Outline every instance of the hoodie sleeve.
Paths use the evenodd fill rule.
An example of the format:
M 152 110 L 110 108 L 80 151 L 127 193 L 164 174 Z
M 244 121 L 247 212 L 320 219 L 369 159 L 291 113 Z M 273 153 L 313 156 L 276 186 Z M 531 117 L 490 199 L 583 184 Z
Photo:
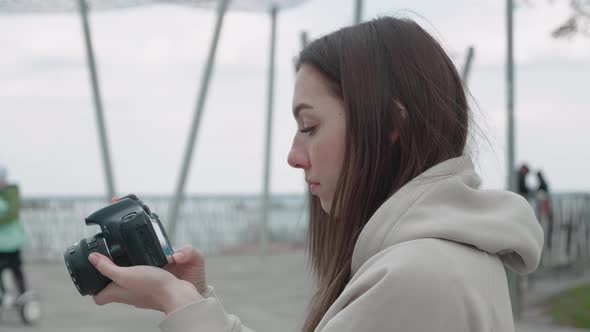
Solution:
M 199 331 L 210 332 L 254 332 L 242 324 L 238 317 L 227 313 L 221 303 L 216 297 L 215 291 L 213 287 L 209 286 L 207 292 L 203 295 L 203 299 L 180 308 L 168 315 L 159 325 L 161 332 L 195 332 Z

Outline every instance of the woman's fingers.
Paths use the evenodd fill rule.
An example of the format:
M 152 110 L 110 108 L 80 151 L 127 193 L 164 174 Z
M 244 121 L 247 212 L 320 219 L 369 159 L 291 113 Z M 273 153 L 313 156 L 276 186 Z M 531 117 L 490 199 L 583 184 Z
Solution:
M 158 310 L 169 313 L 184 305 L 194 302 L 202 298 L 198 291 L 198 282 L 193 283 L 187 280 L 195 280 L 203 282 L 204 278 L 194 276 L 204 270 L 190 263 L 182 265 L 170 264 L 170 268 L 178 268 L 175 275 L 166 269 L 142 265 L 127 267 L 116 266 L 108 257 L 93 252 L 88 258 L 99 272 L 113 281 L 99 293 L 93 297 L 96 304 L 102 305 L 110 303 L 121 303 L 143 308 Z M 190 248 L 183 248 L 183 256 L 187 249 L 189 255 L 198 256 L 197 251 Z M 180 281 L 179 276 L 184 276 Z
M 129 292 L 118 285 L 116 283 L 112 282 L 100 292 L 96 295 L 92 297 L 97 305 L 103 305 L 111 303 L 126 303 L 125 299 L 129 297 Z
M 130 276 L 126 268 L 120 267 L 113 263 L 110 259 L 103 255 L 94 252 L 89 255 L 88 259 L 99 272 L 113 281 L 118 284 L 125 286 L 125 284 L 129 283 L 128 279 L 133 276 Z
M 187 253 L 193 247 L 189 245 L 185 245 L 179 249 L 175 250 L 171 256 L 169 256 L 169 263 L 175 263 L 173 264 L 179 263 L 183 263 Z
M 182 264 L 191 263 L 197 265 L 203 262 L 203 254 L 197 249 L 189 245 L 185 245 L 180 249 L 176 251 L 173 255 L 173 259 L 175 263 Z
M 112 303 L 120 303 L 134 306 L 140 308 L 152 309 L 157 310 L 162 310 L 159 304 L 154 301 L 152 297 L 147 294 L 140 293 L 122 287 L 113 282 L 106 287 L 99 293 L 93 297 L 94 301 L 97 305 L 104 305 Z
M 176 251 L 172 256 L 172 262 L 176 264 L 180 264 L 184 263 L 187 256 L 184 252 L 180 251 Z

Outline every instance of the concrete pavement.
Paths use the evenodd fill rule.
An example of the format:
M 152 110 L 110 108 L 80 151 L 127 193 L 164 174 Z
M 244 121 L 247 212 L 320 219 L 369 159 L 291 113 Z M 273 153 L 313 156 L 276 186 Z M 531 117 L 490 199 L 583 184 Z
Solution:
M 211 257 L 207 259 L 208 281 L 214 285 L 227 310 L 239 316 L 244 323 L 258 332 L 299 331 L 304 318 L 305 309 L 311 294 L 306 262 L 302 250 L 262 258 L 255 256 L 225 256 Z M 137 332 L 158 331 L 157 324 L 164 316 L 160 313 L 115 304 L 104 306 L 96 306 L 90 297 L 80 297 L 61 262 L 29 262 L 26 266 L 31 285 L 42 297 L 44 317 L 38 326 L 30 327 L 22 325 L 16 312 L 5 312 L 0 319 L 0 332 L 65 332 L 74 331 L 103 332 L 116 331 Z M 582 330 L 559 328 L 551 325 L 536 305 L 542 298 L 567 286 L 569 281 L 564 281 L 559 285 L 538 281 L 535 286 L 539 296 L 527 297 L 523 321 L 517 325 L 517 332 L 570 332 Z M 543 289 L 547 290 L 543 296 Z

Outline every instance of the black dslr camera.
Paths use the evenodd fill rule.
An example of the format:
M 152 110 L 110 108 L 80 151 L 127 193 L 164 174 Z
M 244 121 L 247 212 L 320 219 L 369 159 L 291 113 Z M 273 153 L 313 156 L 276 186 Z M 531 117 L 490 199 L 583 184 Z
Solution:
M 65 264 L 74 283 L 81 295 L 96 295 L 112 281 L 98 272 L 88 260 L 88 255 L 93 252 L 98 252 L 108 257 L 117 265 L 124 266 L 147 265 L 161 267 L 168 263 L 167 256 L 172 255 L 173 251 L 166 234 L 157 215 L 151 212 L 149 208 L 140 200 L 135 195 L 131 194 L 93 213 L 85 219 L 87 225 L 99 225 L 102 232 L 81 241 L 68 248 L 64 253 Z

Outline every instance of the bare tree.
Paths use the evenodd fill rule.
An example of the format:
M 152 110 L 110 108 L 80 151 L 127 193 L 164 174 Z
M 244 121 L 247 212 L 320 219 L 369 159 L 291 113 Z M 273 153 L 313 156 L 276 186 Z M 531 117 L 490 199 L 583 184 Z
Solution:
M 565 21 L 552 32 L 552 36 L 556 38 L 570 38 L 578 33 L 580 33 L 586 36 L 590 37 L 590 0 L 570 0 L 571 14 Z

